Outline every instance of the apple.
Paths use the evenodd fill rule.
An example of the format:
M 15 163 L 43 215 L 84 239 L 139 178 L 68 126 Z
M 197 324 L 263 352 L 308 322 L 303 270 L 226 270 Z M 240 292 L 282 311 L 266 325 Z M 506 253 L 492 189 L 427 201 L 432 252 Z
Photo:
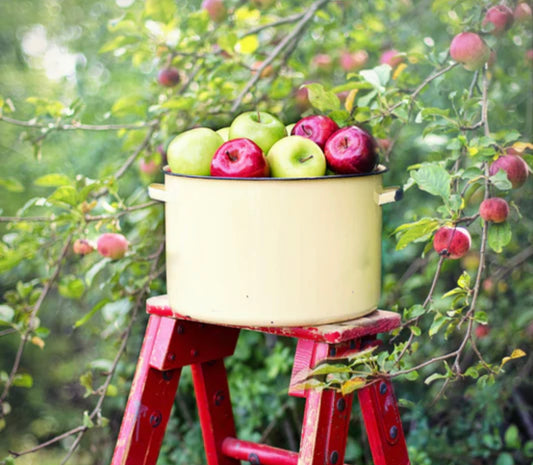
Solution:
M 335 121 L 328 117 L 323 115 L 311 115 L 313 116 L 308 116 L 301 119 L 294 125 L 290 134 L 293 135 L 297 135 L 305 137 L 313 141 L 323 150 L 326 142 L 331 135 L 340 128 Z
M 114 260 L 122 258 L 128 250 L 129 243 L 127 239 L 121 234 L 117 233 L 104 233 L 98 238 L 97 243 L 97 249 L 100 254 L 105 257 L 108 257 Z
M 490 56 L 490 48 L 478 34 L 470 32 L 462 32 L 454 37 L 450 45 L 450 55 L 452 59 L 463 64 L 466 70 L 474 71 L 482 67 L 488 60 Z
M 525 161 L 520 156 L 511 154 L 501 156 L 490 165 L 489 172 L 491 176 L 495 175 L 500 169 L 506 172 L 508 180 L 511 182 L 513 188 L 517 188 L 523 185 L 527 179 L 529 172 L 529 168 Z
M 266 78 L 271 76 L 274 74 L 274 70 L 272 66 L 273 65 L 269 65 L 264 68 L 260 74 L 261 79 L 262 78 Z M 252 74 L 256 74 L 257 70 L 263 65 L 263 61 L 256 61 L 251 65 Z
M 297 123 L 292 123 L 287 125 L 286 124 L 286 129 L 287 135 L 291 135 L 292 130 L 293 128 L 296 124 Z
M 515 20 L 518 22 L 525 22 L 530 21 L 533 15 L 533 14 L 532 10 L 529 4 L 525 2 L 521 2 L 516 5 L 513 15 Z
M 210 173 L 211 160 L 215 152 L 224 142 L 223 138 L 214 131 L 208 128 L 201 127 L 189 130 L 182 133 L 175 137 L 170 143 L 167 149 L 167 156 L 170 169 L 173 173 L 192 175 L 208 176 Z
M 222 138 L 224 142 L 227 142 L 229 139 L 229 125 L 228 127 L 224 127 L 217 130 L 216 133 L 218 133 Z
M 378 156 L 376 148 L 376 142 L 369 133 L 357 126 L 349 126 L 340 129 L 333 133 L 326 142 L 324 150 L 328 165 L 335 173 L 340 174 L 367 173 L 372 171 L 378 163 Z
M 513 11 L 508 7 L 504 5 L 500 4 L 489 8 L 482 22 L 482 25 L 485 26 L 491 23 L 493 27 L 490 33 L 496 36 L 500 36 L 506 31 L 510 28 L 514 20 Z
M 333 67 L 333 61 L 331 57 L 327 54 L 316 54 L 312 59 L 312 63 L 317 69 L 328 72 L 332 71 Z
M 488 336 L 490 332 L 490 326 L 486 324 L 480 324 L 476 326 L 474 331 L 475 335 L 478 339 L 482 339 Z
M 326 160 L 323 151 L 316 143 L 309 139 L 298 135 L 292 135 L 279 140 L 271 147 L 266 156 L 272 177 L 293 178 L 303 178 L 324 176 L 326 171 Z
M 376 141 L 377 145 L 382 152 L 386 153 L 390 148 L 392 144 L 392 142 L 390 139 L 386 138 L 378 138 L 380 139 L 376 139 Z
M 227 10 L 224 4 L 224 0 L 203 0 L 202 5 L 202 9 L 206 10 L 208 14 L 211 19 L 216 22 L 221 22 L 226 18 L 227 14 Z
M 380 64 L 387 64 L 393 68 L 395 67 L 404 61 L 404 57 L 400 55 L 398 51 L 394 49 L 390 49 L 383 52 L 380 57 Z
M 527 62 L 531 65 L 533 65 L 533 49 L 530 49 L 525 52 L 525 58 Z
M 346 50 L 341 53 L 339 60 L 341 68 L 346 72 L 353 71 L 360 69 L 367 63 L 368 59 L 368 54 L 365 50 L 361 50 L 352 52 Z
M 179 72 L 176 68 L 172 67 L 167 67 L 160 70 L 158 74 L 158 82 L 162 85 L 166 87 L 173 87 L 177 85 L 180 81 L 180 77 Z
M 294 94 L 295 104 L 298 110 L 302 113 L 310 108 L 309 94 L 307 87 L 301 87 L 296 90 Z M 312 82 L 304 82 L 303 86 Z
M 445 226 L 438 229 L 434 237 L 433 246 L 437 253 L 451 259 L 457 259 L 462 257 L 469 251 L 471 244 L 471 238 L 468 230 L 462 227 L 447 227 Z
M 240 138 L 227 141 L 221 146 L 216 151 L 211 162 L 211 175 L 223 177 L 267 177 L 269 174 L 269 166 L 261 148 L 251 140 L 246 138 Z
M 234 119 L 230 127 L 229 134 L 229 139 L 244 138 L 248 138 L 255 142 L 262 149 L 264 153 L 267 153 L 274 143 L 287 135 L 284 124 L 277 118 L 270 114 L 265 112 L 253 111 L 249 111 L 241 114 Z
M 76 254 L 81 255 L 85 255 L 90 253 L 94 251 L 94 247 L 88 240 L 84 239 L 76 239 L 73 245 L 73 252 Z
M 497 197 L 493 197 L 484 200 L 480 205 L 479 211 L 481 218 L 487 221 L 497 223 L 501 223 L 505 221 L 509 213 L 509 206 L 506 200 Z

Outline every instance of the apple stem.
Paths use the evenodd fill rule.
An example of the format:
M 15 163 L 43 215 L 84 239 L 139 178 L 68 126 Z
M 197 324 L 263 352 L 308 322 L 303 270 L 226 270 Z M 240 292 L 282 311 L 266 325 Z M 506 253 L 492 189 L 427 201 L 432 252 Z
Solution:
M 344 137 L 344 146 L 345 148 L 348 147 L 348 138 L 346 137 Z
M 299 159 L 299 162 L 302 163 L 303 163 L 315 157 L 313 156 L 315 155 L 308 155 L 307 157 Z
M 233 162 L 238 160 L 238 157 L 232 156 L 228 149 L 227 151 L 226 149 L 225 153 L 230 160 L 231 161 Z
M 302 125 L 302 128 L 304 132 L 307 136 L 310 136 L 312 134 L 312 130 L 305 125 Z
M 261 122 L 260 112 L 261 111 L 257 110 L 257 121 L 260 122 Z

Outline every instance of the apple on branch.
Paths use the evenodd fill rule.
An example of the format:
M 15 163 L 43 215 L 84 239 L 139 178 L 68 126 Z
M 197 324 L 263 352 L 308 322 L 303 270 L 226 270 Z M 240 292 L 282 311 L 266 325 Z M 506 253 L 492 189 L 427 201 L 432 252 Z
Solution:
M 110 258 L 114 260 L 122 258 L 126 253 L 129 247 L 129 243 L 127 239 L 122 234 L 116 233 L 104 233 L 98 238 L 97 243 L 97 250 L 102 256 Z
M 226 18 L 227 14 L 227 10 L 224 4 L 224 0 L 203 0 L 202 5 L 202 9 L 206 10 L 211 20 L 215 22 L 221 22 Z
M 464 68 L 470 71 L 474 71 L 482 67 L 488 60 L 490 56 L 490 49 L 483 39 L 478 34 L 470 32 L 462 32 L 454 37 L 450 45 L 450 55 L 453 60 L 463 64 Z
M 508 6 L 500 4 L 489 8 L 483 20 L 482 25 L 487 26 L 490 22 L 492 29 L 490 33 L 496 36 L 500 36 L 510 28 L 514 21 L 514 17 L 513 12 Z
M 482 219 L 489 222 L 500 223 L 504 222 L 507 218 L 509 213 L 509 206 L 506 200 L 496 197 L 486 199 L 480 204 L 479 213 Z
M 180 76 L 179 72 L 176 68 L 172 67 L 167 67 L 160 70 L 158 74 L 158 82 L 162 85 L 166 87 L 173 87 L 177 85 L 180 81 Z
M 229 139 L 246 138 L 250 139 L 258 145 L 262 149 L 264 153 L 267 153 L 274 143 L 287 135 L 284 124 L 277 118 L 270 114 L 265 112 L 254 111 L 250 111 L 241 114 L 235 118 L 230 126 L 229 135 Z
M 380 57 L 380 64 L 387 64 L 393 68 L 394 68 L 398 65 L 404 61 L 404 56 L 400 55 L 398 51 L 394 49 L 390 49 L 383 52 Z
M 500 170 L 505 171 L 508 179 L 511 183 L 513 188 L 517 188 L 523 185 L 526 181 L 529 174 L 529 168 L 525 161 L 520 156 L 508 153 L 507 155 L 501 156 L 490 165 L 489 172 L 491 176 L 495 175 Z
M 369 133 L 357 126 L 349 126 L 340 129 L 333 133 L 326 142 L 324 151 L 329 168 L 337 174 L 369 173 L 375 168 L 378 162 L 378 157 L 375 140 Z
M 449 227 L 445 226 L 438 229 L 434 237 L 433 244 L 434 250 L 440 255 L 452 259 L 457 259 L 463 257 L 470 250 L 471 244 L 471 237 L 467 229 L 460 227 Z
M 175 137 L 170 143 L 167 149 L 167 156 L 170 169 L 173 173 L 177 173 L 191 175 L 208 176 L 210 173 L 211 160 L 215 152 L 224 142 L 223 138 L 214 131 L 208 128 L 195 128 L 184 132 Z
M 323 151 L 316 143 L 309 139 L 301 136 L 293 135 L 278 140 L 271 148 L 266 156 L 270 169 L 271 176 L 281 178 L 303 178 L 324 176 L 326 171 L 326 160 Z
M 211 163 L 211 175 L 222 177 L 265 177 L 269 176 L 269 166 L 261 148 L 251 140 L 246 138 L 240 138 L 227 141 L 218 148 L 213 157 Z

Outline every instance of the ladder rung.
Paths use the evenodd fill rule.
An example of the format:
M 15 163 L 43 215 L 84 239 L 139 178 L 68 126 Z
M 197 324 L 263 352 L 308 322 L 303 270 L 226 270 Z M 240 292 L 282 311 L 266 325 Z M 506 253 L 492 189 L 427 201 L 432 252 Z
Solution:
M 226 437 L 222 444 L 222 453 L 226 456 L 239 460 L 248 461 L 253 464 L 270 465 L 297 465 L 298 459 L 298 453 L 263 444 L 259 444 L 230 437 Z

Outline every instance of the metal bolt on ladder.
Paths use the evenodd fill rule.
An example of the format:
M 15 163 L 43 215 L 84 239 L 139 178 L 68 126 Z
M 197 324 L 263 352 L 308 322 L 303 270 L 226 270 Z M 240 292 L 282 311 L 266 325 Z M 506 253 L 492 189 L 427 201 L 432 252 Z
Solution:
M 292 374 L 294 380 L 301 370 L 314 367 L 318 362 L 332 355 L 342 356 L 356 353 L 375 340 L 376 334 L 390 331 L 400 325 L 400 317 L 396 313 L 378 310 L 367 316 L 350 321 L 313 327 L 236 327 L 201 323 L 175 314 L 170 309 L 166 295 L 148 299 L 147 310 L 150 316 L 130 393 L 111 465 L 155 465 L 157 460 L 178 385 L 182 367 L 190 364 L 208 465 L 240 465 L 241 460 L 264 465 L 343 465 L 353 398 L 353 393 L 343 396 L 334 390 L 304 390 L 290 389 L 288 394 L 306 399 L 299 452 L 288 451 L 268 445 L 239 440 L 236 433 L 226 372 L 223 359 L 233 354 L 240 330 L 259 331 L 298 339 Z M 374 465 L 406 465 L 410 464 L 397 403 L 390 380 L 385 379 L 357 391 Z

